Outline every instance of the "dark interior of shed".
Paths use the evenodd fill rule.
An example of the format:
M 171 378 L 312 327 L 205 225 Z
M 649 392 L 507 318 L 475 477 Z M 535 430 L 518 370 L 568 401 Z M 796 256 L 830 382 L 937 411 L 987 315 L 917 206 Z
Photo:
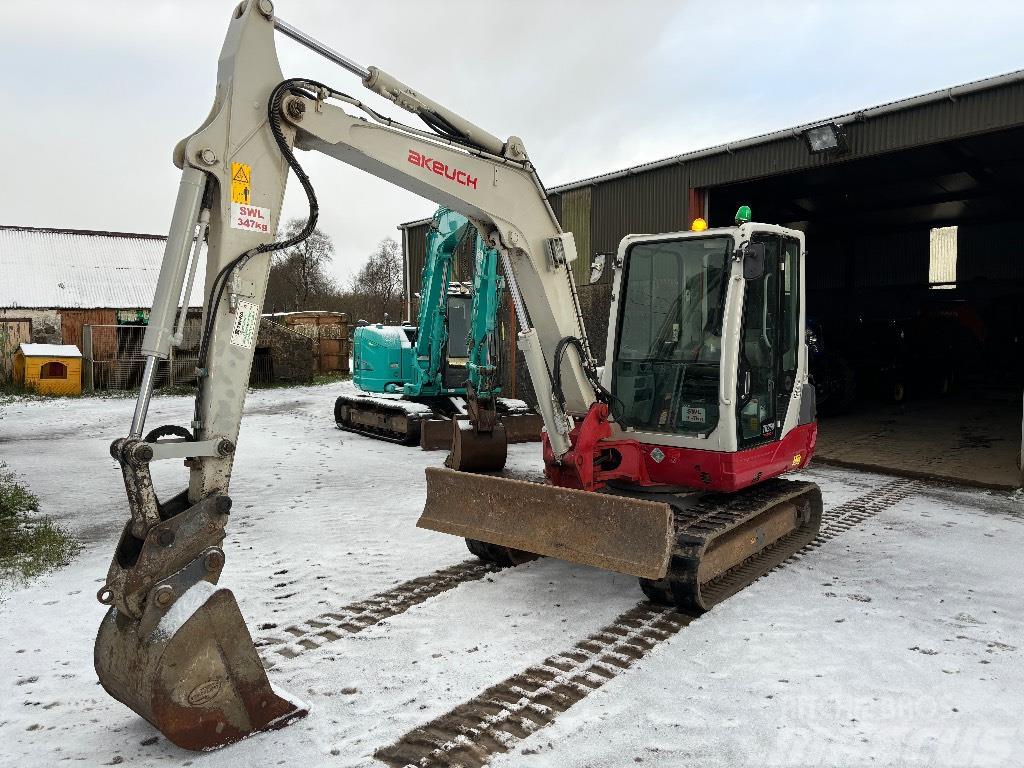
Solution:
M 1024 211 L 1020 210 L 1019 179 L 1024 178 L 1024 128 L 968 137 L 847 162 L 839 154 L 811 169 L 709 189 L 710 226 L 729 225 L 739 204 L 751 205 L 755 220 L 800 228 L 807 236 L 808 320 L 816 342 L 812 348 L 812 375 L 816 375 L 823 423 L 852 412 L 865 424 L 865 414 L 877 414 L 881 421 L 864 437 L 878 445 L 879 430 L 895 421 L 922 434 L 943 434 L 942 419 L 947 419 L 952 451 L 1002 442 L 1010 457 L 979 459 L 1013 465 L 1020 445 L 1021 394 L 1024 383 Z

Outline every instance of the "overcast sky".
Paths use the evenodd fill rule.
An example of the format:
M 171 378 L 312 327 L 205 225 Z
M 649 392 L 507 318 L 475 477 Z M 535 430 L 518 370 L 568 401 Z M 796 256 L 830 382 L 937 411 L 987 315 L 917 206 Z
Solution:
M 914 2 L 720 2 L 501 2 L 276 0 L 278 15 L 364 65 L 376 65 L 501 137 L 519 135 L 548 186 L 1024 67 L 1019 31 L 1024 27 L 1024 2 Z M 217 59 L 233 3 L 219 0 L 4 1 L 0 40 L 4 140 L 0 223 L 166 234 L 179 174 L 169 158 L 176 142 L 197 128 L 208 112 L 214 91 Z M 397 223 L 431 215 L 433 204 L 331 160 L 303 152 L 300 156 L 321 200 L 321 226 L 338 248 L 333 271 L 344 281 L 381 239 L 396 234 Z M 278 51 L 285 76 L 313 76 L 360 97 L 387 112 L 416 120 L 361 88 L 357 78 L 278 36 Z M 305 215 L 305 198 L 292 178 L 282 218 Z

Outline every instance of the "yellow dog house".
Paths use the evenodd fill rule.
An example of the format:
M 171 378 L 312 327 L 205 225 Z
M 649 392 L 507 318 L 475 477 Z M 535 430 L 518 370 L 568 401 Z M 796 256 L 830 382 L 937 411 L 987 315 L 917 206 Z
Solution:
M 14 357 L 14 379 L 17 384 L 37 390 L 41 394 L 80 395 L 82 390 L 82 354 L 76 345 L 37 344 L 21 343 Z

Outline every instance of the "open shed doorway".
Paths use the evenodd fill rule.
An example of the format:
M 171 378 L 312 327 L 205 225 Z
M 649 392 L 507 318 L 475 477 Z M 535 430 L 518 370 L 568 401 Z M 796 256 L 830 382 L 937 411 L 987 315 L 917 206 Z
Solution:
M 755 219 L 805 230 L 807 238 L 808 325 L 814 339 L 811 368 L 819 394 L 819 460 L 1001 488 L 1019 487 L 1024 369 L 1024 213 L 1020 206 L 1019 179 L 1024 177 L 1024 128 L 957 139 L 848 162 L 833 162 L 805 171 L 740 182 L 708 190 L 710 226 L 728 225 L 739 204 L 751 205 Z

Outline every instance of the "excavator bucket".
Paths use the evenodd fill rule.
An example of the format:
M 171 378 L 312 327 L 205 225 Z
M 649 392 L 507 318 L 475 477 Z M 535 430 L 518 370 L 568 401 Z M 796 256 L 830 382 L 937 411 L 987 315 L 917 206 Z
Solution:
M 667 573 L 673 542 L 673 517 L 669 504 L 641 499 L 555 487 L 549 485 L 487 475 L 476 475 L 445 468 L 427 467 L 427 500 L 417 526 L 509 548 L 594 566 L 647 579 L 661 579 Z
M 148 720 L 175 745 L 190 750 L 211 750 L 237 741 L 255 732 L 280 728 L 307 714 L 306 706 L 286 699 L 269 681 L 232 592 L 201 581 L 186 592 L 157 622 L 132 620 L 112 607 L 102 622 L 94 650 L 94 663 L 100 682 L 108 693 Z
M 506 444 L 540 441 L 543 422 L 541 416 L 530 413 L 516 413 L 514 414 L 501 414 L 499 418 L 505 430 Z M 428 419 L 420 422 L 420 447 L 424 450 L 450 449 L 452 447 L 453 429 L 449 419 Z
M 457 416 L 452 422 L 452 437 L 451 450 L 445 462 L 446 467 L 467 473 L 474 472 L 489 472 L 498 471 L 504 468 L 507 456 L 507 447 L 506 430 L 501 421 L 497 421 L 490 432 L 477 431 L 469 419 Z

